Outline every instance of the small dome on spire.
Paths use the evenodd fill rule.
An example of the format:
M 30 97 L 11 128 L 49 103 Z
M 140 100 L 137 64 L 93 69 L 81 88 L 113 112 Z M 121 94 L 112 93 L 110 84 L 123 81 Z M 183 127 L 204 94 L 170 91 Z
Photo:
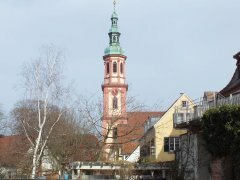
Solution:
M 112 18 L 117 18 L 118 20 L 118 16 L 116 12 L 114 11 L 112 15 Z

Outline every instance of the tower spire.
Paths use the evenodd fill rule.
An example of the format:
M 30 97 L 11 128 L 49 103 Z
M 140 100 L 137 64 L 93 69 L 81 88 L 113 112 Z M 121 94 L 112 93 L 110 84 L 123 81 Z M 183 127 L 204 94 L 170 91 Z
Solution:
M 118 27 L 118 16 L 115 9 L 116 4 L 116 0 L 113 0 L 114 10 L 111 17 L 111 27 L 108 34 L 109 36 L 109 46 L 106 48 L 104 53 L 105 55 L 116 54 L 124 55 L 124 51 L 120 45 L 120 36 L 121 34 Z

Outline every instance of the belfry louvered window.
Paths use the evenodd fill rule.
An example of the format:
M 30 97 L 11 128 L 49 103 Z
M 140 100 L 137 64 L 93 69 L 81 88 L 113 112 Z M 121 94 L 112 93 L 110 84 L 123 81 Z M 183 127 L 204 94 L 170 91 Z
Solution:
M 123 63 L 121 63 L 120 67 L 120 71 L 122 75 L 123 73 Z
M 108 75 L 109 73 L 109 63 L 107 63 L 107 68 L 106 66 L 107 72 Z
M 117 63 L 115 61 L 113 64 L 113 73 L 116 73 L 117 71 Z

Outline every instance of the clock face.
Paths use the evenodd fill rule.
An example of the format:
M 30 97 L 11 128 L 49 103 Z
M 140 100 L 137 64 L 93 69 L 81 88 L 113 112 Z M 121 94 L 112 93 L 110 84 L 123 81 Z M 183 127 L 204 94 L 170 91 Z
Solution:
M 113 89 L 112 91 L 112 95 L 115 96 L 118 94 L 118 89 Z

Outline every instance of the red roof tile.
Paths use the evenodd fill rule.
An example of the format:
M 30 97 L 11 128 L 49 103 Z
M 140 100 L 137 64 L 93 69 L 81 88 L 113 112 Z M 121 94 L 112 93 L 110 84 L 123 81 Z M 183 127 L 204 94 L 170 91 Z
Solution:
M 26 152 L 26 148 L 29 147 L 23 142 L 26 142 L 22 136 L 16 135 L 12 135 L 14 136 L 4 136 L 0 137 L 0 165 L 7 166 L 14 166 L 19 162 L 21 157 L 23 157 L 23 152 Z
M 141 138 L 144 134 L 144 123 L 151 117 L 160 117 L 165 113 L 163 112 L 128 112 L 128 124 L 122 124 L 118 125 L 118 141 L 122 146 L 122 154 L 125 155 L 129 155 L 136 149 L 139 144 L 140 137 Z

